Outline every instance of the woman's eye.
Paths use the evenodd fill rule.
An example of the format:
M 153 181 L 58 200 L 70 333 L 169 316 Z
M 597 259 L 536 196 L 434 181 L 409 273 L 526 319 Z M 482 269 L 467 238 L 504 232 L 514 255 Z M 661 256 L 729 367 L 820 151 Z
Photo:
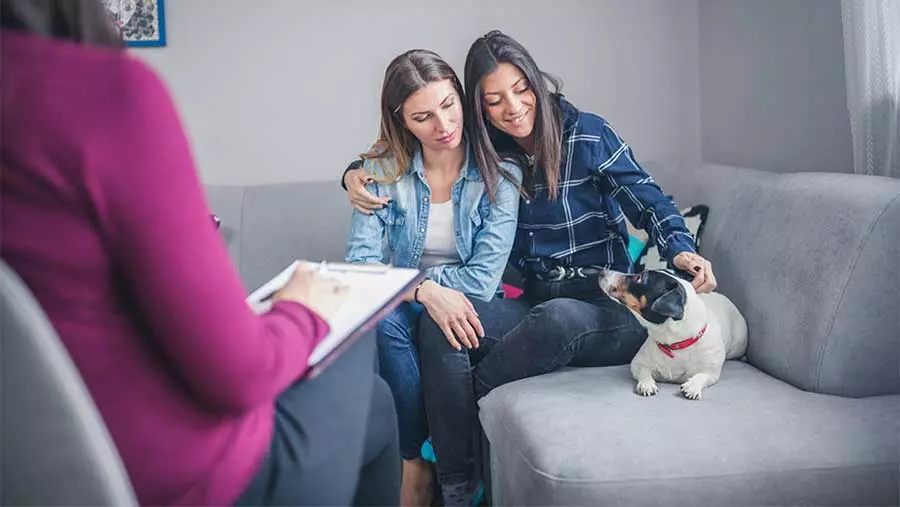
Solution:
M 445 110 L 449 109 L 455 105 L 455 102 L 451 101 L 443 106 L 444 111 Z
M 485 104 L 489 107 L 495 106 L 500 104 L 500 100 L 492 102 L 488 102 Z
M 516 90 L 515 93 L 517 94 L 521 94 L 527 92 L 531 88 L 526 86 L 519 90 Z

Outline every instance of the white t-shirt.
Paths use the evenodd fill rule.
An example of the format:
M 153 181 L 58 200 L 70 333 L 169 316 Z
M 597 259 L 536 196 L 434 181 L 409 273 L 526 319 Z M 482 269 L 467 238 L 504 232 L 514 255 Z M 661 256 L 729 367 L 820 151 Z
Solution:
M 459 265 L 461 261 L 456 246 L 454 230 L 454 212 L 452 200 L 441 203 L 431 203 L 424 246 L 419 268 L 423 270 L 437 265 Z

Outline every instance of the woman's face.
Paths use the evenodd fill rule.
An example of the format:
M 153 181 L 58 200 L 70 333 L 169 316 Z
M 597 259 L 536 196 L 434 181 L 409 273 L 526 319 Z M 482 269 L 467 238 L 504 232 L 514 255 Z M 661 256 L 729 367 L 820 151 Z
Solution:
M 460 146 L 462 140 L 463 112 L 460 98 L 451 80 L 443 80 L 429 83 L 423 88 L 410 95 L 403 103 L 400 111 L 406 128 L 420 141 L 424 148 L 436 151 L 452 150 Z
M 498 129 L 518 139 L 528 138 L 533 133 L 535 118 L 536 97 L 527 78 L 519 68 L 509 63 L 499 63 L 497 70 L 481 79 L 483 107 L 492 125 Z

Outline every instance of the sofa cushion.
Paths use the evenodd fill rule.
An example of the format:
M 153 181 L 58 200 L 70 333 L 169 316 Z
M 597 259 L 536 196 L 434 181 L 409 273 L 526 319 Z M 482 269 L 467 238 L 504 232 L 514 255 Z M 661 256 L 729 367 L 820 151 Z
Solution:
M 803 389 L 816 392 L 849 396 L 865 396 L 900 393 L 900 210 L 900 180 L 847 174 L 811 173 L 773 173 L 722 166 L 680 164 L 646 164 L 666 192 L 672 193 L 678 202 L 704 202 L 712 210 L 704 231 L 703 254 L 711 260 L 721 291 L 735 303 L 747 319 L 749 330 L 748 360 L 762 370 Z
M 900 396 L 853 399 L 804 392 L 765 374 L 744 362 L 728 361 L 721 382 L 704 391 L 702 401 L 683 400 L 674 384 L 661 384 L 660 394 L 646 399 L 633 394 L 634 384 L 627 367 L 570 369 L 501 386 L 481 400 L 480 418 L 491 447 L 494 504 L 525 505 L 872 505 L 897 503 L 900 462 L 898 447 Z
M 645 231 L 634 228 L 629 221 L 628 226 L 630 235 L 629 250 L 630 252 L 633 244 L 638 243 L 642 245 L 636 256 L 632 255 L 635 265 L 635 271 L 667 269 L 668 264 L 659 254 L 657 245 L 651 240 Z M 709 206 L 698 204 L 680 209 L 681 214 L 686 225 L 694 240 L 697 252 L 702 255 L 704 251 L 702 245 L 702 240 L 705 224 L 709 214 Z

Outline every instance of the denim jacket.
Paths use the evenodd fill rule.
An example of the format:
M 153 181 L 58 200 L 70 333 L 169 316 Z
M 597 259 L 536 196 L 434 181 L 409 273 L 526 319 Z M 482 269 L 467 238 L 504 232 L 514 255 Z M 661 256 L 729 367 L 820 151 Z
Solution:
M 443 286 L 458 290 L 473 298 L 488 301 L 496 294 L 515 238 L 519 200 L 518 186 L 521 181 L 521 171 L 518 166 L 504 162 L 502 167 L 517 179 L 514 183 L 502 177 L 495 191 L 495 203 L 491 203 L 470 147 L 467 142 L 465 161 L 459 177 L 450 190 L 454 213 L 454 229 L 457 251 L 462 261 L 462 265 L 437 265 L 426 270 L 426 277 Z M 389 196 L 394 200 L 385 208 L 377 210 L 370 216 L 354 210 L 352 218 L 346 261 L 351 263 L 390 264 L 400 267 L 417 267 L 423 251 L 429 215 L 431 190 L 426 181 L 421 150 L 418 150 L 401 178 L 393 183 L 374 183 L 367 185 L 369 191 L 379 197 Z M 363 167 L 369 173 L 377 177 L 385 175 L 378 159 L 367 159 Z

